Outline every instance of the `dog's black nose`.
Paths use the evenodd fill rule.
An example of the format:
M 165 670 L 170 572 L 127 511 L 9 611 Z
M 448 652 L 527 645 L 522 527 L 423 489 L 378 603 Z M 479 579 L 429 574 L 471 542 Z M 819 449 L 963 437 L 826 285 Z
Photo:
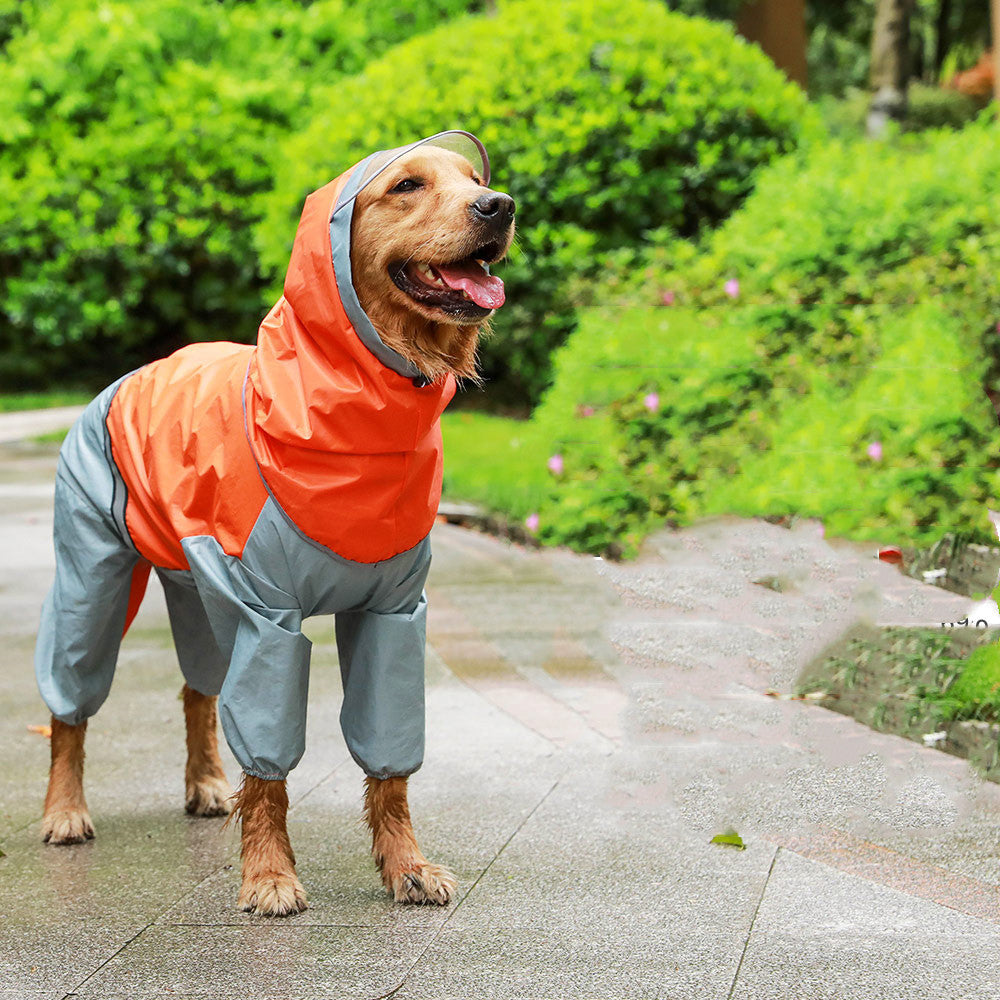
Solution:
M 469 211 L 477 220 L 501 227 L 505 227 L 511 223 L 515 213 L 515 203 L 513 198 L 503 193 L 490 191 L 479 196 L 469 207 Z

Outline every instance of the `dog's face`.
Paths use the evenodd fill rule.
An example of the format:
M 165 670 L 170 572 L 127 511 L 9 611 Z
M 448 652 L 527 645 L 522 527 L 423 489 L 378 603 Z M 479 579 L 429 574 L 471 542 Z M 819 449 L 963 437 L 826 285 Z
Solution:
M 472 164 L 457 153 L 429 145 L 418 148 L 400 158 L 362 190 L 357 199 L 352 220 L 351 257 L 354 284 L 360 302 L 384 341 L 434 379 L 448 371 L 459 377 L 475 378 L 475 344 L 486 320 L 504 301 L 502 281 L 489 275 L 484 267 L 504 257 L 514 235 L 514 200 L 507 195 L 484 187 Z

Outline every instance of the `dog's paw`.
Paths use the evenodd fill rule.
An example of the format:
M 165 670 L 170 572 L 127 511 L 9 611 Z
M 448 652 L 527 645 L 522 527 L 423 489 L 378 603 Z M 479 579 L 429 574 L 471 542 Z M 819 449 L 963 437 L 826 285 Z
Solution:
M 395 902 L 421 904 L 447 905 L 454 895 L 457 883 L 455 877 L 449 870 L 437 865 L 424 863 L 394 876 L 391 880 L 391 892 Z
M 213 817 L 229 815 L 232 810 L 232 790 L 225 778 L 208 777 L 186 785 L 186 800 L 185 807 L 188 814 L 201 817 Z
M 266 916 L 285 916 L 304 911 L 308 906 L 304 888 L 295 875 L 271 873 L 244 879 L 238 899 L 238 908 L 243 911 Z
M 84 807 L 56 809 L 45 814 L 42 823 L 42 837 L 44 842 L 55 845 L 78 844 L 95 837 L 95 831 L 87 809 Z

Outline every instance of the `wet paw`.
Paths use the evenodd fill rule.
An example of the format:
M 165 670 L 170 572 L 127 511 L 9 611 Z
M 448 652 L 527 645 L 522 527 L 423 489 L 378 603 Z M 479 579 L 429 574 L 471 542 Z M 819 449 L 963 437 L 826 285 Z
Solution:
M 65 845 L 81 843 L 95 837 L 95 831 L 86 807 L 55 809 L 44 815 L 42 823 L 42 837 L 44 842 L 55 845 Z
M 391 878 L 391 892 L 395 902 L 421 904 L 447 905 L 451 901 L 456 889 L 456 878 L 450 871 L 438 865 L 426 863 L 416 866 Z
M 244 879 L 238 899 L 238 908 L 243 911 L 266 916 L 285 916 L 304 911 L 308 906 L 304 889 L 295 875 L 269 873 L 264 875 Z
M 208 777 L 187 785 L 185 807 L 188 814 L 203 817 L 212 817 L 229 815 L 232 810 L 231 799 L 233 795 L 232 789 L 225 778 Z

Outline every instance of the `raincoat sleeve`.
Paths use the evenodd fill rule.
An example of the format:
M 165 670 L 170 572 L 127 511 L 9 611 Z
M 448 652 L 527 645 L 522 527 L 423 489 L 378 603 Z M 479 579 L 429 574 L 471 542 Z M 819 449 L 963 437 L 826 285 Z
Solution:
M 229 660 L 229 668 L 219 696 L 219 715 L 225 737 L 237 761 L 246 773 L 262 779 L 283 780 L 299 761 L 305 749 L 306 710 L 311 643 L 301 632 L 302 612 L 296 598 L 247 568 L 238 558 L 225 554 L 214 537 L 202 536 L 183 540 L 183 548 L 219 649 Z

